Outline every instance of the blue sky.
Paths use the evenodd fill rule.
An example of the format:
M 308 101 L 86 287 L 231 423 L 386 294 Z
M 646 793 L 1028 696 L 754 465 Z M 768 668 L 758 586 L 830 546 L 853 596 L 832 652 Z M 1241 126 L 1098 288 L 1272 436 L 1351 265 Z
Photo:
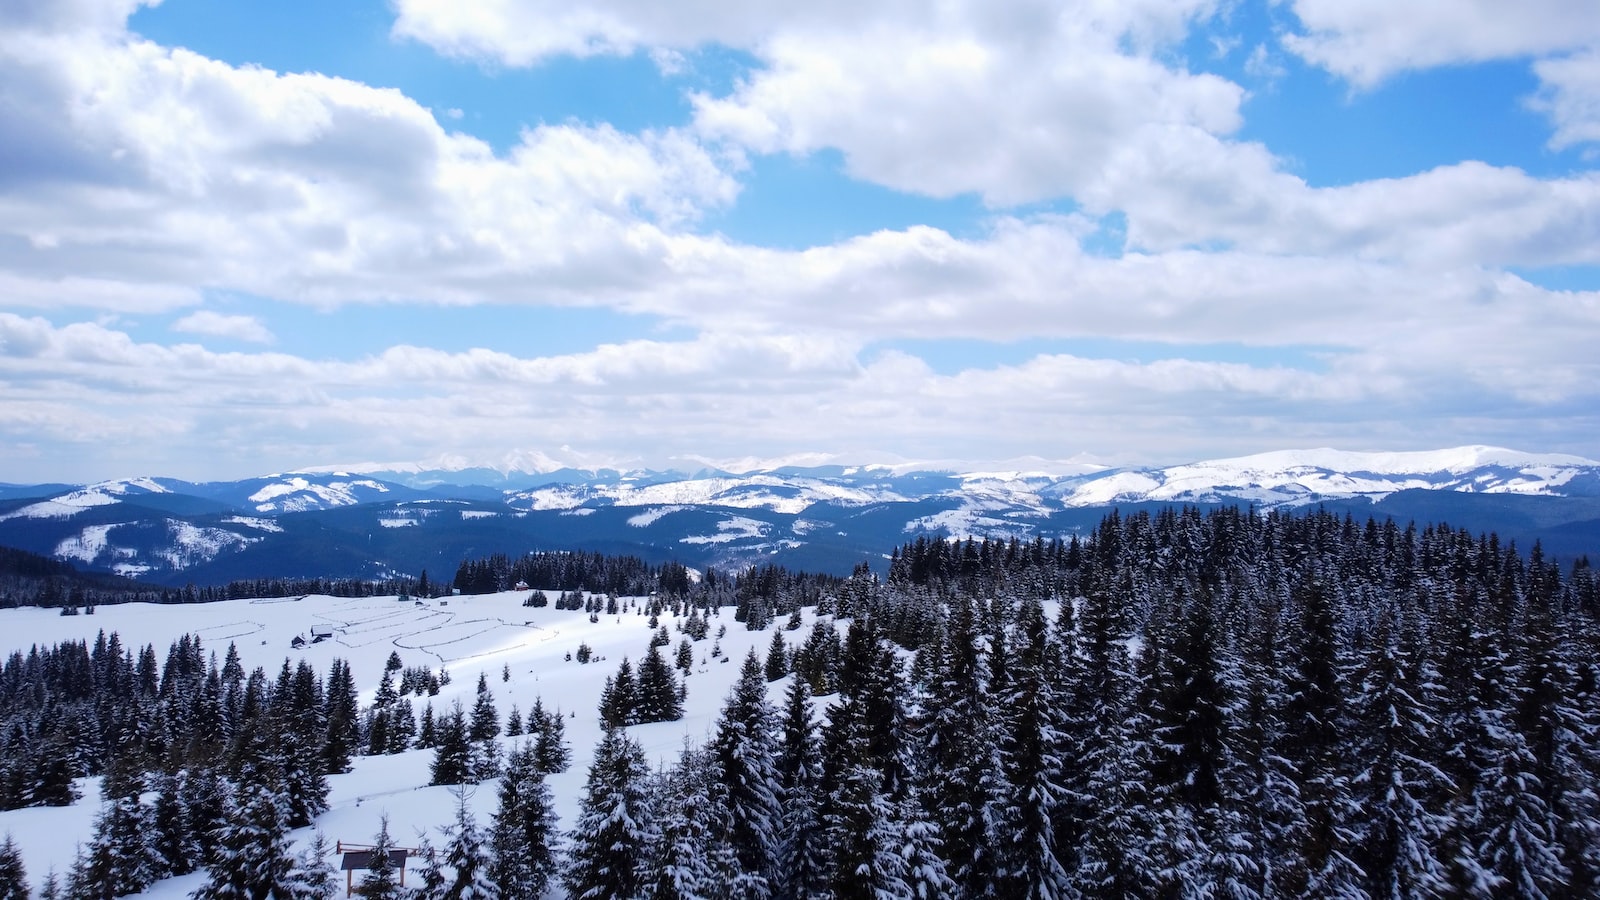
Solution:
M 221 479 L 305 466 L 459 456 L 489 462 L 534 450 L 568 462 L 649 465 L 820 452 L 842 461 L 1063 459 L 1162 464 L 1283 448 L 1420 449 L 1483 443 L 1600 457 L 1600 23 L 1580 0 L 1393 2 L 1366 0 L 1058 2 L 780 4 L 695 0 L 670 11 L 637 0 L 216 4 L 190 0 L 21 0 L 0 17 L 0 320 L 0 481 L 82 480 L 138 474 Z

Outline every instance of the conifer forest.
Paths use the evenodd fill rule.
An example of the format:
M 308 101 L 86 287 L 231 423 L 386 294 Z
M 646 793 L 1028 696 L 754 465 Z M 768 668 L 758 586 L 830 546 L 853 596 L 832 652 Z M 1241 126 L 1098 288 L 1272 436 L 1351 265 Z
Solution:
M 433 707 L 444 673 L 390 661 L 368 706 L 348 665 L 245 671 L 233 650 L 184 635 L 166 648 L 124 646 L 116 634 L 13 654 L 0 671 L 0 804 L 9 809 L 73 803 L 75 777 L 102 776 L 104 808 L 71 870 L 48 876 L 45 897 L 96 898 L 136 894 L 161 877 L 205 870 L 196 899 L 344 896 L 321 835 L 311 850 L 291 851 L 286 832 L 313 824 L 327 805 L 328 780 L 360 756 L 430 749 L 436 785 L 481 785 L 499 800 L 493 819 L 478 823 L 464 801 L 426 848 L 427 865 L 403 886 L 379 865 L 357 887 L 366 898 L 744 898 L 750 900 L 989 898 L 1579 898 L 1600 896 L 1600 578 L 1584 559 L 1558 561 L 1483 533 L 1311 512 L 1297 514 L 1228 508 L 1111 514 L 1081 540 L 914 540 L 843 580 L 768 568 L 693 580 L 680 568 L 582 562 L 650 619 L 635 658 L 594 670 L 608 682 L 600 708 L 576 711 L 604 724 L 572 822 L 558 819 L 545 777 L 575 764 L 561 714 L 550 708 L 498 710 L 491 680 L 480 677 L 472 706 Z M 681 716 L 689 668 L 717 629 L 770 629 L 770 648 L 744 656 L 711 733 L 664 764 L 649 760 L 629 729 Z M 552 559 L 464 561 L 456 579 L 469 589 L 499 590 L 510 577 L 559 593 L 563 614 L 618 614 L 617 597 L 583 597 Z M 30 897 L 14 847 L 0 844 L 0 897 Z M 373 846 L 393 846 L 386 824 Z

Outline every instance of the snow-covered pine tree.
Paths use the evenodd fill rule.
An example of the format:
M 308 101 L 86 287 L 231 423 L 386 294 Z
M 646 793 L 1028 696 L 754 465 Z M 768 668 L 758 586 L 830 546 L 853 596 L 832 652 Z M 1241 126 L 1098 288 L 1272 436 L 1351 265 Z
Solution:
M 619 665 L 617 674 L 607 680 L 599 702 L 599 713 L 602 726 L 606 728 L 619 728 L 638 723 L 638 689 L 631 662 L 625 657 Z
M 0 900 L 29 900 L 30 889 L 22 856 L 9 831 L 0 845 Z
M 765 676 L 768 682 L 776 681 L 786 676 L 790 670 L 789 654 L 783 631 L 774 628 L 772 639 L 769 643 L 764 669 Z
M 569 835 L 568 864 L 562 878 L 565 888 L 575 900 L 632 897 L 640 891 L 651 838 L 653 811 L 650 807 L 650 773 L 641 747 L 619 728 L 608 728 L 595 750 L 578 819 Z
M 534 756 L 537 767 L 546 774 L 554 774 L 566 771 L 570 764 L 571 752 L 565 741 L 565 728 L 564 719 L 559 709 L 553 712 L 545 713 L 541 704 L 536 701 L 535 712 L 540 723 L 534 745 Z M 530 713 L 530 732 L 535 713 Z
M 117 897 L 138 893 L 165 874 L 160 856 L 153 845 L 154 834 L 151 809 L 141 802 L 139 784 L 136 778 L 131 782 L 125 795 L 117 797 L 104 805 L 95 822 L 93 835 L 83 854 L 84 863 L 80 888 L 87 897 Z
M 777 740 L 775 714 L 766 697 L 766 683 L 760 658 L 752 648 L 743 663 L 740 674 L 725 703 L 712 744 L 718 767 L 718 797 L 728 819 L 726 839 L 738 866 L 728 889 L 728 896 L 757 900 L 770 896 L 772 874 L 776 856 L 776 834 L 778 815 Z
M 1429 740 L 1438 725 L 1428 706 L 1436 687 L 1424 661 L 1401 643 L 1393 608 L 1385 608 L 1374 635 L 1359 697 L 1359 732 L 1363 737 L 1360 755 L 1367 765 L 1355 780 L 1356 799 L 1365 813 L 1356 861 L 1364 873 L 1367 893 L 1376 900 L 1439 896 L 1445 887 L 1444 870 L 1437 856 L 1436 842 L 1442 830 L 1441 816 L 1429 803 L 1443 793 L 1445 774 L 1427 758 L 1431 755 Z
M 966 896 L 981 896 L 989 891 L 993 870 L 986 809 L 1000 774 L 996 734 L 997 706 L 988 695 L 983 651 L 970 595 L 961 594 L 951 600 L 949 621 L 942 635 L 919 648 L 918 661 L 927 667 L 930 682 L 920 698 L 918 741 L 925 749 L 920 762 L 919 792 L 930 819 L 939 825 L 950 876 Z
M 407 900 L 434 900 L 445 895 L 449 880 L 444 865 L 443 855 L 433 844 L 430 837 L 425 832 L 420 834 L 418 841 L 417 856 L 423 862 L 417 875 L 417 884 L 412 890 L 412 896 Z
M 466 717 L 460 703 L 456 702 L 448 713 L 439 720 L 435 755 L 431 768 L 431 784 L 440 785 L 464 784 L 472 776 L 472 745 L 469 739 Z
M 503 900 L 538 900 L 556 874 L 556 818 L 552 808 L 552 796 L 538 763 L 536 750 L 524 745 L 511 753 L 499 788 L 499 806 L 492 820 L 489 839 L 492 859 L 491 876 Z
M 806 680 L 796 676 L 787 688 L 782 715 L 783 735 L 775 765 L 781 811 L 777 839 L 777 862 L 773 895 L 780 900 L 820 900 L 828 894 L 828 864 L 820 818 L 821 800 L 819 793 L 822 763 L 818 728 L 812 714 L 810 686 Z
M 388 816 L 380 817 L 380 830 L 374 838 L 372 850 L 374 860 L 356 891 L 356 895 L 364 900 L 404 900 L 405 894 L 399 884 L 399 877 L 391 857 L 395 845 L 388 828 Z
M 1039 600 L 1029 597 L 1019 606 L 1015 641 L 1016 652 L 1007 668 L 1009 693 L 1003 699 L 1001 758 L 1008 784 L 991 803 L 989 813 L 995 845 L 996 889 L 999 896 L 1045 900 L 1068 896 L 1067 872 L 1060 860 L 1061 852 L 1054 839 L 1053 823 L 1057 804 L 1061 803 L 1064 762 L 1061 756 L 1062 737 L 1058 718 L 1064 703 L 1054 692 L 1049 673 L 1059 664 Z
M 182 798 L 181 785 L 185 773 L 159 775 L 156 786 L 157 795 L 152 812 L 153 845 L 156 852 L 161 858 L 163 871 L 170 875 L 183 875 L 192 872 L 202 864 L 202 852 L 191 825 L 191 818 Z
M 709 749 L 691 749 L 686 741 L 677 763 L 656 780 L 656 819 L 649 870 L 644 879 L 643 895 L 651 900 L 707 900 L 729 896 L 737 871 L 737 862 L 723 837 L 729 824 L 725 808 L 716 801 L 718 770 L 715 756 Z
M 272 786 L 277 780 L 270 771 L 264 772 L 252 768 L 244 772 L 225 823 L 218 828 L 214 857 L 207 867 L 207 880 L 192 896 L 193 900 L 263 900 L 271 896 L 293 897 L 293 878 L 296 862 L 288 841 L 286 800 Z
M 639 665 L 638 674 L 638 688 L 637 719 L 639 723 L 674 721 L 682 718 L 683 713 L 679 693 L 678 681 L 662 655 L 658 646 L 652 645 Z
M 323 831 L 319 828 L 315 831 L 312 839 L 298 857 L 295 869 L 291 877 L 293 900 L 332 900 L 337 896 L 339 887 L 338 878 L 332 864 L 334 849 L 329 843 Z
M 63 895 L 59 877 L 52 868 L 47 873 L 45 878 L 41 884 L 38 900 L 63 900 Z M 26 895 L 20 900 L 26 900 Z
M 444 830 L 447 840 L 444 850 L 444 862 L 451 872 L 446 888 L 435 898 L 430 896 L 424 900 L 498 900 L 500 894 L 491 876 L 492 859 L 485 839 L 466 803 L 466 796 L 463 792 L 458 798 L 455 823 Z
M 501 728 L 492 693 L 488 688 L 486 677 L 480 673 L 479 686 L 468 729 L 468 737 L 471 745 L 469 769 L 472 780 L 480 782 L 500 776 L 500 766 L 499 745 L 495 740 Z

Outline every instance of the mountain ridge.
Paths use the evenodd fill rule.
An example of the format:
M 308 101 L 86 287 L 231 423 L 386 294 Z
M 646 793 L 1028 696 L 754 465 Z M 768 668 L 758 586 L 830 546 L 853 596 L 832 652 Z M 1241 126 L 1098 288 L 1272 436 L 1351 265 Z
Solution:
M 192 483 L 170 478 L 141 477 L 70 486 L 13 487 L 0 500 L 0 543 L 121 575 L 164 582 L 286 576 L 383 577 L 454 565 L 466 555 L 572 546 L 724 567 L 769 562 L 843 572 L 916 535 L 1058 539 L 1082 533 L 1110 508 L 1235 504 L 1263 511 L 1331 504 L 1368 514 L 1405 516 L 1408 508 L 1507 534 L 1522 541 L 1549 539 L 1574 556 L 1600 549 L 1600 461 L 1472 444 L 1443 450 L 1371 453 L 1330 449 L 1286 450 L 1160 467 L 1103 467 L 1089 463 L 1024 459 L 937 471 L 902 463 L 847 465 L 817 456 L 783 458 L 778 466 L 739 473 L 705 467 L 690 473 L 641 469 L 484 470 L 461 458 L 453 476 L 421 463 L 398 470 L 333 466 L 226 482 Z M 445 476 L 488 481 L 453 485 Z

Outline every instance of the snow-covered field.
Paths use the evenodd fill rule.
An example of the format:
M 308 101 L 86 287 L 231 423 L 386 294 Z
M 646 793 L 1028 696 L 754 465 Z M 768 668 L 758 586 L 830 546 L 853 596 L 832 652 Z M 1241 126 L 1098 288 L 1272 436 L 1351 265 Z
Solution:
M 437 714 L 458 699 L 470 709 L 480 673 L 485 674 L 503 722 L 514 704 L 525 718 L 536 699 L 566 714 L 566 738 L 574 756 L 570 770 L 549 778 L 564 831 L 574 820 L 593 748 L 601 734 L 596 708 L 604 680 L 626 656 L 638 663 L 652 635 L 637 598 L 632 611 L 590 622 L 586 612 L 522 607 L 527 591 L 402 603 L 393 598 L 342 599 L 324 596 L 172 606 L 137 604 L 98 607 L 92 616 L 61 617 L 54 611 L 29 608 L 0 610 L 0 654 L 79 638 L 92 644 L 98 631 L 117 632 L 126 649 L 154 644 L 158 660 L 184 631 L 198 636 L 220 660 L 230 642 L 236 645 L 247 670 L 261 665 L 273 677 L 286 659 L 309 661 L 324 677 L 334 657 L 349 661 L 366 705 L 371 701 L 390 652 L 398 652 L 404 665 L 446 669 L 452 679 L 432 701 Z M 428 786 L 433 750 L 416 750 L 397 755 L 357 758 L 350 774 L 330 776 L 330 809 L 316 823 L 331 841 L 370 842 L 385 814 L 397 843 L 414 846 L 423 831 L 440 843 L 436 828 L 452 820 L 455 800 L 449 788 Z M 651 759 L 663 764 L 675 759 L 685 739 L 698 744 L 708 739 L 745 654 L 752 648 L 764 656 L 771 632 L 749 632 L 727 611 L 711 621 L 711 636 L 697 644 L 683 720 L 629 728 Z M 0 811 L 0 834 L 9 832 L 22 850 L 29 876 L 37 887 L 49 870 L 65 873 L 79 843 L 88 841 L 99 805 L 97 779 L 80 781 L 81 799 L 71 807 Z M 158 882 L 141 896 L 177 900 L 201 885 L 203 873 Z M 468 789 L 468 801 L 484 827 L 497 806 L 497 781 Z M 310 640 L 313 627 L 334 633 L 333 639 L 291 650 L 295 635 Z M 597 659 L 585 665 L 565 657 L 586 642 Z M 710 657 L 719 625 L 727 625 L 720 659 Z M 808 614 L 805 629 L 787 633 L 792 648 L 807 636 L 812 619 Z M 780 701 L 785 681 L 769 686 L 773 703 Z M 310 839 L 310 828 L 295 832 L 297 847 Z M 504 751 L 523 739 L 500 737 Z M 675 620 L 668 612 L 660 619 L 671 631 Z M 682 636 L 675 631 L 667 656 Z

